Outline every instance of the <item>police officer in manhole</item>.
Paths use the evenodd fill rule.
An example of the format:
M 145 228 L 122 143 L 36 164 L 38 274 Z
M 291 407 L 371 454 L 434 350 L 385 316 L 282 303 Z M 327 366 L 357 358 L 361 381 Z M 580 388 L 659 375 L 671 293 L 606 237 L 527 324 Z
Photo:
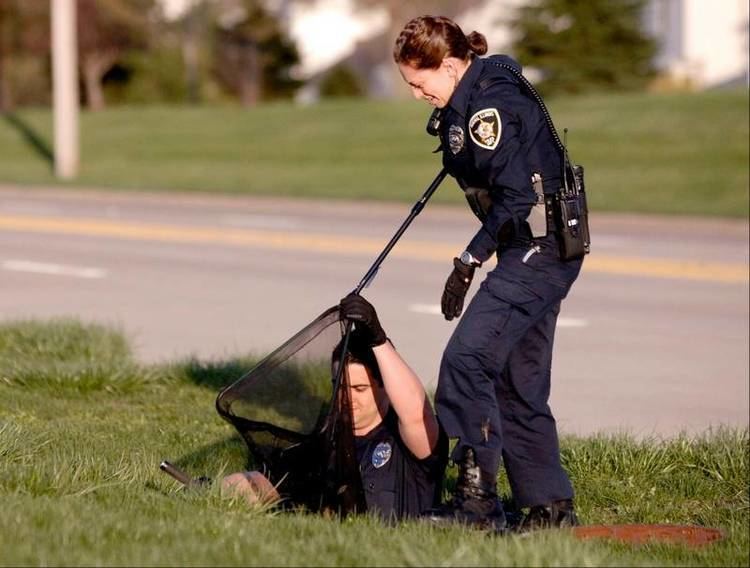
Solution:
M 439 137 L 444 167 L 457 181 L 482 225 L 463 252 L 455 259 L 442 296 L 442 312 L 448 321 L 460 316 L 476 269 L 497 255 L 497 266 L 490 270 L 465 311 L 445 349 L 435 399 L 438 418 L 449 437 L 458 439 L 451 459 L 458 465 L 458 478 L 452 501 L 431 514 L 432 520 L 462 523 L 501 531 L 508 530 L 506 516 L 497 494 L 496 481 L 501 461 L 506 469 L 516 506 L 528 510 L 520 524 L 521 530 L 576 525 L 571 481 L 561 465 L 556 424 L 548 404 L 554 333 L 560 306 L 578 275 L 589 243 L 582 168 L 569 163 L 566 152 L 541 98 L 521 73 L 520 65 L 508 56 L 479 57 L 487 53 L 487 39 L 477 31 L 466 36 L 456 23 L 445 17 L 423 16 L 408 22 L 395 43 L 394 58 L 403 77 L 417 99 L 424 99 L 435 108 L 427 130 Z
M 332 354 L 333 369 L 345 364 L 345 386 L 351 418 L 351 430 L 366 511 L 387 521 L 419 517 L 440 503 L 444 472 L 448 459 L 448 441 L 440 428 L 420 380 L 398 353 L 383 329 L 373 305 L 359 295 L 351 294 L 340 302 L 340 317 L 355 324 L 345 352 L 342 339 Z M 282 481 L 278 490 L 258 470 L 233 473 L 222 480 L 222 489 L 230 495 L 243 497 L 250 503 L 281 504 L 292 507 L 320 499 L 320 495 L 307 493 L 311 488 L 298 488 L 302 493 L 295 491 L 282 497 L 287 488 Z M 293 478 L 300 471 L 288 471 Z

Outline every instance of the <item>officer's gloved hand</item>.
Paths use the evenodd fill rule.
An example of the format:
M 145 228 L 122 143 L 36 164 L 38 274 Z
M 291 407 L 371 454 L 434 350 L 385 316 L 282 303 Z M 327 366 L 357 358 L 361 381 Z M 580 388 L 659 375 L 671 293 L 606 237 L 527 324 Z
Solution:
M 461 315 L 463 308 L 465 296 L 470 286 L 475 271 L 475 267 L 461 262 L 458 258 L 454 258 L 454 269 L 448 278 L 446 283 L 441 302 L 441 308 L 445 319 L 449 321 Z
M 376 347 L 385 343 L 388 338 L 379 321 L 374 307 L 366 300 L 360 296 L 353 293 L 341 300 L 339 309 L 342 318 L 354 321 L 357 330 L 370 347 Z

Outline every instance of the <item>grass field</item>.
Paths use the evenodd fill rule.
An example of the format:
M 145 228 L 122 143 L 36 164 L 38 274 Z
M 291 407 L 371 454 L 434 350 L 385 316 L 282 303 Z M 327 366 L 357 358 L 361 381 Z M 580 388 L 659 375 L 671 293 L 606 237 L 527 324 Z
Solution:
M 431 154 L 437 142 L 423 132 L 430 107 L 414 101 L 382 102 L 351 100 L 301 107 L 286 103 L 271 104 L 248 110 L 232 107 L 195 108 L 125 107 L 81 115 L 83 168 L 75 184 L 135 189 L 192 190 L 253 194 L 414 201 L 441 167 L 438 156 Z M 748 217 L 748 90 L 691 94 L 631 94 L 552 99 L 548 102 L 559 129 L 569 127 L 569 148 L 574 160 L 585 165 L 590 202 L 593 209 Z M 51 115 L 48 110 L 26 110 L 0 119 L 0 181 L 27 184 L 53 184 L 50 159 Z M 452 181 L 436 197 L 436 201 L 460 203 L 463 198 Z
M 0 554 L 0 565 L 489 565 L 621 566 L 625 565 L 746 566 L 750 564 L 748 473 L 748 430 L 711 432 L 702 437 L 636 441 L 625 436 L 563 439 L 563 459 L 576 487 L 580 513 L 587 523 L 690 523 L 724 528 L 728 539 L 701 549 L 652 544 L 639 547 L 601 542 L 580 542 L 561 532 L 539 533 L 527 538 L 489 536 L 461 529 L 440 530 L 415 522 L 390 527 L 366 516 L 341 522 L 308 515 L 251 510 L 241 503 L 222 498 L 216 487 L 185 492 L 157 469 L 160 460 L 167 457 L 194 474 L 204 473 L 213 477 L 245 467 L 246 453 L 242 442 L 214 411 L 213 404 L 218 387 L 233 380 L 252 363 L 247 359 L 214 363 L 188 361 L 157 367 L 140 367 L 133 360 L 127 340 L 117 331 L 67 319 L 47 322 L 9 322 L 0 326 Z M 500 481 L 507 495 L 506 479 Z

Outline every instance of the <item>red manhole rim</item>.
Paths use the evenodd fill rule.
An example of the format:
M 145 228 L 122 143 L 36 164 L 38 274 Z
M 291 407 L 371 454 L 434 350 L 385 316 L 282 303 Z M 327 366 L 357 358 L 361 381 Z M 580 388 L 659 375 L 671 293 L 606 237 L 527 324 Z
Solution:
M 605 538 L 636 544 L 651 542 L 680 543 L 692 546 L 702 546 L 722 539 L 726 536 L 720 529 L 691 525 L 643 524 L 626 524 L 624 525 L 595 525 L 579 526 L 572 529 L 575 536 L 580 539 Z

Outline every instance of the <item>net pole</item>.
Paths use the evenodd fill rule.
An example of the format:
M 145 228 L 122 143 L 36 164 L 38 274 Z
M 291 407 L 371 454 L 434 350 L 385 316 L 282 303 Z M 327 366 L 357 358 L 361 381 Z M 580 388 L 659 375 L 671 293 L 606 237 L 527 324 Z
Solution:
M 333 413 L 335 417 L 337 411 L 335 403 L 337 394 L 340 387 L 345 365 L 345 359 L 348 352 L 348 348 L 349 342 L 353 328 L 353 321 L 347 321 L 345 334 L 341 351 L 341 362 L 338 367 L 334 383 L 332 394 Z
M 358 295 L 361 291 L 375 276 L 380 266 L 414 219 L 421 211 L 447 175 L 446 169 L 442 169 L 412 208 L 408 216 L 366 273 L 353 292 Z M 347 321 L 346 324 L 341 353 L 341 363 L 336 373 L 331 400 L 332 408 L 330 419 L 324 428 L 328 444 L 332 448 L 336 446 L 337 430 L 339 426 L 339 413 L 345 409 L 337 408 L 339 390 L 342 386 L 346 357 L 353 326 L 353 321 Z M 356 498 L 363 497 L 359 493 Z M 343 451 L 341 447 L 337 450 Z
M 427 202 L 438 188 L 447 175 L 447 171 L 443 168 L 435 178 L 419 200 L 415 203 L 409 215 L 399 228 L 354 290 L 353 293 L 358 295 L 364 287 L 366 287 L 375 276 L 380 266 L 411 223 L 422 210 Z

